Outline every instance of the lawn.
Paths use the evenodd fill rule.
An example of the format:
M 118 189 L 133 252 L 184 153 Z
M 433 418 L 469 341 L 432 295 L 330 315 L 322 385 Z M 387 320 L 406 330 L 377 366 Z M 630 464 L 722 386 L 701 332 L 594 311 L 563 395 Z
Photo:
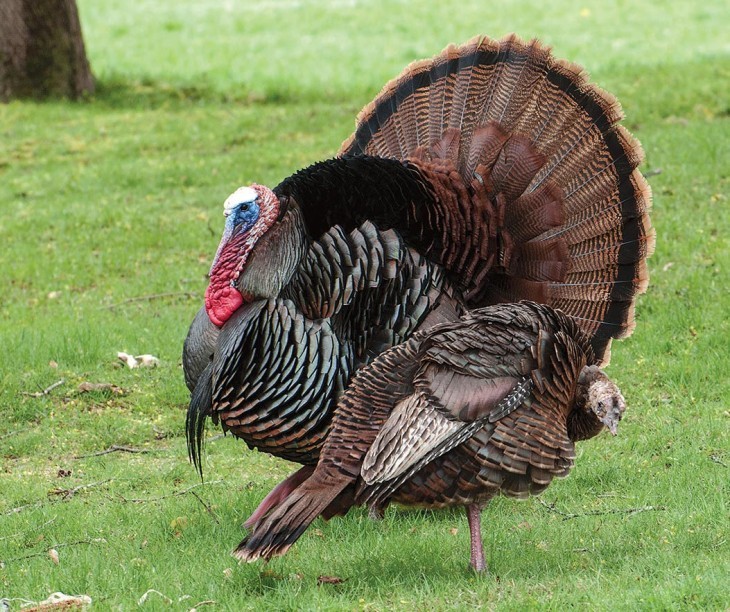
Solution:
M 730 609 L 730 98 L 729 6 L 726 1 L 645 3 L 546 3 L 509 0 L 498 6 L 478 1 L 427 3 L 343 0 L 179 1 L 120 3 L 109 0 L 78 0 L 87 49 L 98 83 L 97 93 L 85 102 L 16 102 L 0 107 L 0 531 L 0 594 L 14 611 L 55 591 L 91 596 L 97 609 L 429 609 L 692 609 Z M 498 38 L 511 31 L 544 40 L 560 55 L 582 64 L 599 84 L 619 97 L 627 115 L 626 124 L 645 147 L 657 237 L 649 290 L 638 302 L 635 335 L 614 345 L 610 374 L 622 387 L 630 407 L 617 438 L 603 436 L 582 444 L 572 476 L 525 503 L 499 498 L 482 515 L 490 575 L 477 576 L 468 570 L 468 529 L 463 511 L 390 510 L 382 522 L 371 521 L 363 511 L 311 527 L 286 557 L 265 564 L 238 564 L 228 553 L 244 534 L 240 523 L 293 465 L 253 451 L 209 427 L 204 483 L 187 461 L 183 422 L 188 399 L 180 364 L 181 343 L 206 287 L 206 275 L 222 229 L 222 201 L 237 185 L 255 181 L 272 185 L 299 168 L 332 155 L 352 129 L 355 115 L 403 65 L 481 32 Z M 129 369 L 117 359 L 117 351 L 158 356 L 158 367 Z M 319 576 L 338 577 L 340 582 L 319 584 Z

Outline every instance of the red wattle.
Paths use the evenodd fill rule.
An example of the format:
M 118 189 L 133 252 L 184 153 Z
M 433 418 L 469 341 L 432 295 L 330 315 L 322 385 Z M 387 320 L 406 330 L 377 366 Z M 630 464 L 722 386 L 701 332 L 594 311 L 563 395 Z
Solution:
M 215 288 L 211 282 L 206 291 L 205 300 L 206 310 L 211 321 L 216 326 L 221 327 L 244 302 L 243 295 L 234 287 L 227 285 L 221 288 Z

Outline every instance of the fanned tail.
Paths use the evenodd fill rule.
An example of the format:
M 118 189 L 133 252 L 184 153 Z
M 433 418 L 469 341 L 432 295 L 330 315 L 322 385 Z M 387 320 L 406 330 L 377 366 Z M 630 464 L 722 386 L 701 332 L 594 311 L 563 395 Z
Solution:
M 465 227 L 475 235 L 455 246 L 445 244 L 441 262 L 453 273 L 468 280 L 467 295 L 471 306 L 526 299 L 547 303 L 570 314 L 591 337 L 597 358 L 607 362 L 611 339 L 629 335 L 634 328 L 634 299 L 648 287 L 647 259 L 654 247 L 654 233 L 649 217 L 651 194 L 648 184 L 636 168 L 644 157 L 640 145 L 619 122 L 624 117 L 616 99 L 590 82 L 580 67 L 553 57 L 549 48 L 536 41 L 525 43 L 513 35 L 497 42 L 480 36 L 459 47 L 450 46 L 435 58 L 412 63 L 359 114 L 355 133 L 341 146 L 340 155 L 367 155 L 411 161 L 446 175 L 453 167 L 471 194 L 460 198 L 458 205 L 446 204 L 452 227 Z M 472 255 L 480 247 L 492 255 Z

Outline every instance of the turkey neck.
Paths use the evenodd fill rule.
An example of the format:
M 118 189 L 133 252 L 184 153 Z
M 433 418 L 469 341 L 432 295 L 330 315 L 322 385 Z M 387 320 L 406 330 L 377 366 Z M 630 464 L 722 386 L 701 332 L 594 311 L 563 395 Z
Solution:
M 301 211 L 295 202 L 290 201 L 289 208 L 280 221 L 259 239 L 236 283 L 237 289 L 244 295 L 250 295 L 256 298 L 272 298 L 277 297 L 290 280 L 299 267 L 311 243 L 311 239 L 306 231 Z
M 596 366 L 587 366 L 582 369 L 576 388 L 575 401 L 572 411 L 569 413 L 567 425 L 569 438 L 573 441 L 589 439 L 599 434 L 603 430 L 604 425 L 590 408 L 589 401 L 589 389 L 592 384 L 601 380 L 608 381 L 608 377 Z

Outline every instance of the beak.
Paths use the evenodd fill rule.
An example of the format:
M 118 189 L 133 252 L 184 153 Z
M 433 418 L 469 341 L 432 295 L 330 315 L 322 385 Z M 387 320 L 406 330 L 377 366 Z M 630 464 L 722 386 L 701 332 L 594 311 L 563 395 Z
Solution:
M 614 409 L 609 412 L 602 418 L 600 420 L 608 429 L 613 436 L 617 435 L 618 422 L 619 422 L 621 416 L 618 409 Z
M 212 276 L 224 247 L 228 243 L 232 237 L 234 232 L 234 228 L 232 218 L 228 217 L 225 224 L 223 233 L 209 272 L 209 277 Z

